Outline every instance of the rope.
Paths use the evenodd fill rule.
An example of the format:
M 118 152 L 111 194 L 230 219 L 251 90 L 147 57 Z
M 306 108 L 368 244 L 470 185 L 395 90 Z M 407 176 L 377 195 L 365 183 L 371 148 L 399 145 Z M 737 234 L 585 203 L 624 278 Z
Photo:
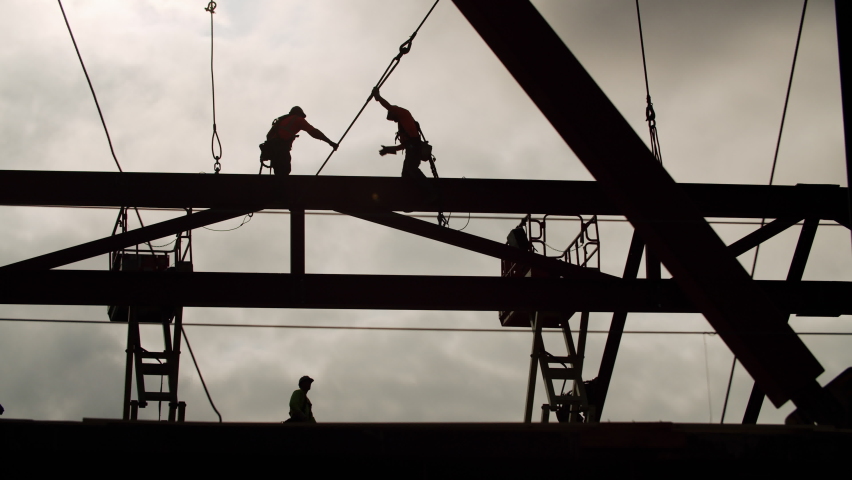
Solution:
M 253 217 L 253 213 L 248 213 L 242 220 L 241 224 L 236 227 L 229 229 L 214 229 L 207 227 L 201 227 L 207 230 L 219 232 L 226 232 L 233 231 L 237 229 L 250 222 L 251 218 Z
M 391 61 L 376 84 L 374 88 L 381 88 L 399 64 L 402 57 L 410 51 L 413 40 L 440 0 L 436 0 L 414 32 L 409 38 L 399 46 L 399 52 Z M 340 145 L 352 127 L 373 97 L 371 89 L 371 93 L 363 105 L 336 144 Z M 332 150 L 315 175 L 319 175 L 336 150 Z
M 219 423 L 222 423 L 222 417 L 220 413 L 213 402 L 197 362 L 192 349 L 184 328 L 182 324 L 181 329 L 183 335 L 195 366 L 205 392 L 207 396 L 209 402 L 211 406 L 217 415 L 219 419 Z
M 92 83 L 83 60 L 65 12 L 61 0 L 57 0 L 59 5 L 70 36 L 94 100 L 105 134 L 107 138 L 110 151 L 118 170 L 123 173 L 122 167 L 117 159 L 108 129 Z M 141 219 L 138 209 L 134 207 L 138 220 L 139 218 L 140 225 L 144 226 Z M 146 242 L 151 250 L 153 254 L 153 248 L 150 242 Z M 122 215 L 120 210 L 119 215 Z
M 646 120 L 649 126 L 651 149 L 656 160 L 662 164 L 661 150 L 658 135 L 656 124 L 656 116 L 650 94 L 643 33 L 640 13 L 639 0 L 635 0 L 640 37 L 640 42 L 642 54 L 644 77 L 646 89 Z
M 769 182 L 769 186 L 773 185 L 777 162 L 789 100 L 801 38 L 808 0 L 804 0 L 802 12 L 799 25 L 790 74 L 787 87 L 781 121 L 774 154 Z M 734 372 L 738 357 L 734 356 L 732 364 L 726 396 L 720 423 L 723 424 Z M 750 276 L 753 280 L 761 244 L 757 244 L 750 274 Z M 766 218 L 763 218 L 760 223 L 760 228 L 764 227 Z
M 221 168 L 220 160 L 222 156 L 222 145 L 217 131 L 216 118 L 215 92 L 214 69 L 214 40 L 213 15 L 217 6 L 216 2 L 211 0 L 208 5 L 204 10 L 210 12 L 211 42 L 210 69 L 211 73 L 212 112 L 213 118 L 213 131 L 211 139 L 211 151 L 214 161 L 214 173 L 217 174 L 220 172 Z M 219 155 L 216 154 L 216 145 L 218 145 Z

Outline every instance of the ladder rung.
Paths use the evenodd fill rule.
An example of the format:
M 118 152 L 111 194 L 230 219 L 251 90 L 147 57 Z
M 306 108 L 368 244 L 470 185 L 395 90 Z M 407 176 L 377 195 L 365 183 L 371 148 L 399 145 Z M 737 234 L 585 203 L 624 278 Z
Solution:
M 542 372 L 546 377 L 552 380 L 558 379 L 559 380 L 580 380 L 579 375 L 575 368 L 549 368 L 546 372 Z
M 168 392 L 145 392 L 145 399 L 148 401 L 172 401 L 172 394 Z
M 165 376 L 171 374 L 171 366 L 167 364 L 147 364 L 143 363 L 140 367 L 140 372 L 144 375 L 160 375 Z
M 544 359 L 547 363 L 566 363 L 574 364 L 577 360 L 575 356 L 545 356 Z
M 556 404 L 565 405 L 581 405 L 584 403 L 582 398 L 578 396 L 568 395 L 563 395 L 561 396 L 556 396 L 555 401 L 556 399 Z
M 172 358 L 174 354 L 173 352 L 146 352 L 144 351 L 137 354 L 139 358 L 156 359 L 164 360 L 168 360 Z

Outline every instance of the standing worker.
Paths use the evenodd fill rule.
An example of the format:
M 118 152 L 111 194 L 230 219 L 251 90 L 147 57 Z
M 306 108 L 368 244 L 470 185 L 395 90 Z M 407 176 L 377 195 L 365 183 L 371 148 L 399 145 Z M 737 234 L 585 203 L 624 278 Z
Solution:
M 289 403 L 290 410 L 289 412 L 290 418 L 284 423 L 291 422 L 316 423 L 312 413 L 312 405 L 307 396 L 307 392 L 311 389 L 311 385 L 314 380 L 308 376 L 302 376 L 298 382 L 299 388 L 292 393 Z
M 400 145 L 392 146 L 385 146 L 379 151 L 380 155 L 393 154 L 404 149 L 405 155 L 401 177 L 413 179 L 428 197 L 428 204 L 437 200 L 437 194 L 420 168 L 420 163 L 431 159 L 431 147 L 421 140 L 419 125 L 408 110 L 398 106 L 392 105 L 380 95 L 380 90 L 376 86 L 372 92 L 373 97 L 387 110 L 387 120 L 398 123 L 398 130 L 397 135 Z
M 314 138 L 327 142 L 336 152 L 338 144 L 332 141 L 319 130 L 310 125 L 305 119 L 307 114 L 298 106 L 293 106 L 289 113 L 274 120 L 268 133 L 266 142 L 260 145 L 261 152 L 260 161 L 270 160 L 270 165 L 275 170 L 275 174 L 288 175 L 291 171 L 291 151 L 293 142 L 300 131 L 305 131 Z

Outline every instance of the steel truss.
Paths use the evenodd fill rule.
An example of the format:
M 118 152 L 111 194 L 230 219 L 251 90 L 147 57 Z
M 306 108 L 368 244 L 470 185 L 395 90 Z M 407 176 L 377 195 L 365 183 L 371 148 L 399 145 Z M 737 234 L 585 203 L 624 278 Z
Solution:
M 614 312 L 592 401 L 580 400 L 577 412 L 602 412 L 628 312 L 701 312 L 756 381 L 754 398 L 765 394 L 777 407 L 791 400 L 798 406 L 796 421 L 849 426 L 849 398 L 835 393 L 849 386 L 845 376 L 836 380 L 830 392 L 815 382 L 823 368 L 787 323 L 790 314 L 835 315 L 852 313 L 852 284 L 841 282 L 808 282 L 800 280 L 819 220 L 831 220 L 850 228 L 849 190 L 822 185 L 776 186 L 676 184 L 536 9 L 527 0 L 454 0 L 455 4 L 595 178 L 596 182 L 450 179 L 435 180 L 443 194 L 441 209 L 453 212 L 568 215 L 624 215 L 635 229 L 623 276 L 619 278 L 393 213 L 397 211 L 433 211 L 404 180 L 393 178 L 218 175 L 134 173 L 0 171 L 0 205 L 107 206 L 210 209 L 165 222 L 5 266 L 0 271 L 2 303 L 207 306 L 277 308 L 335 308 L 587 312 Z M 315 275 L 305 273 L 304 210 L 335 211 L 508 261 L 524 263 L 547 272 L 552 278 L 520 278 Z M 291 274 L 56 271 L 52 268 L 257 211 L 270 208 L 291 210 Z M 799 222 L 805 221 L 787 281 L 752 281 L 735 258 Z M 731 245 L 724 245 L 706 221 L 707 217 L 776 219 Z M 845 48 L 841 40 L 841 69 L 844 94 L 849 92 Z M 637 279 L 642 254 L 648 255 L 646 279 Z M 673 276 L 673 280 L 660 280 L 660 261 Z M 570 363 L 582 365 L 582 353 L 575 350 Z M 542 324 L 533 322 L 535 354 L 537 330 Z

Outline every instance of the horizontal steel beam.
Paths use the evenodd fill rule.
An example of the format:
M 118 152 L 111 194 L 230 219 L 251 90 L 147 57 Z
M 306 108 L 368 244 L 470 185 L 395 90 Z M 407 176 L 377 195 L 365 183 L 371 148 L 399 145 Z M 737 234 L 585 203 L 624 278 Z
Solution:
M 162 208 L 238 208 L 332 210 L 361 210 L 379 207 L 391 211 L 435 211 L 435 207 L 424 205 L 418 189 L 411 186 L 406 179 L 385 177 L 275 176 L 221 174 L 217 175 L 160 173 L 16 171 L 0 171 L 0 205 L 123 206 Z M 480 179 L 451 179 L 429 180 L 440 183 L 443 210 L 447 212 L 576 215 L 621 215 L 625 213 L 606 197 L 596 182 Z M 751 218 L 805 217 L 848 222 L 847 189 L 829 185 L 772 186 L 741 185 L 679 184 L 704 217 Z
M 672 280 L 580 280 L 525 278 L 368 275 L 266 274 L 257 273 L 183 272 L 140 273 L 97 271 L 54 270 L 50 271 L 0 271 L 0 304 L 100 305 L 141 305 L 203 307 L 349 309 L 436 310 L 456 311 L 547 310 L 604 312 L 621 311 L 640 312 L 693 313 L 697 311 Z M 827 315 L 852 314 L 852 282 L 800 282 L 794 285 L 781 281 L 758 281 L 757 285 L 785 312 L 807 315 Z

